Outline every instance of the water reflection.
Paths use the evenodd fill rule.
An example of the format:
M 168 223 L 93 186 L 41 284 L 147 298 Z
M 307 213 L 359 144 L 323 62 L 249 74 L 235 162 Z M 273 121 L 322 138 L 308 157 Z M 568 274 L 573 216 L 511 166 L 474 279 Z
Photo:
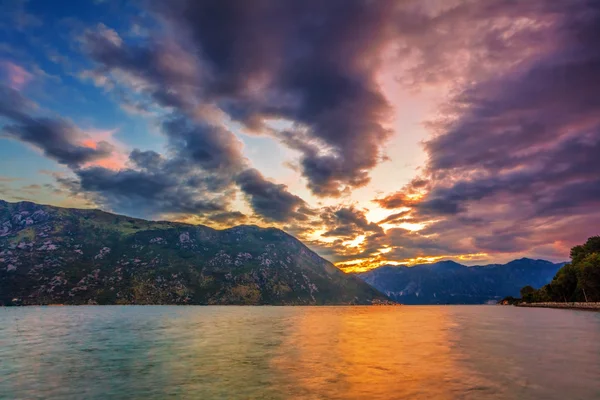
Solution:
M 447 383 L 452 381 L 452 361 L 448 344 L 448 327 L 452 325 L 440 308 L 424 313 L 417 307 L 396 308 L 361 307 L 357 308 L 339 308 L 324 312 L 320 309 L 308 309 L 297 318 L 272 364 L 288 393 L 294 397 L 343 399 L 356 398 L 388 398 L 392 394 L 397 398 L 442 398 L 448 390 Z
M 587 399 L 600 397 L 600 314 L 573 311 L 500 307 L 127 307 L 80 307 L 0 309 L 0 398 L 96 399 L 113 398 L 151 398 L 336 399 L 538 399 Z
M 452 339 L 459 348 L 454 354 L 461 371 L 476 373 L 479 381 L 484 382 L 490 394 L 495 394 L 495 398 L 540 399 L 600 399 L 600 313 L 582 311 L 496 307 L 483 307 L 487 312 L 482 316 L 481 307 L 449 307 L 448 312 L 458 328 Z

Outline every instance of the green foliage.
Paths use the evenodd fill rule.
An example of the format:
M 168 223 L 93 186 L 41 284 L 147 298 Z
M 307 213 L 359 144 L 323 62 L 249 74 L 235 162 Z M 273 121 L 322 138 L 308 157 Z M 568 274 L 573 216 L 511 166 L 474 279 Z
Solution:
M 24 202 L 10 203 L 0 201 L 0 305 L 67 304 L 364 304 L 387 302 L 386 297 L 354 276 L 347 275 L 311 251 L 296 239 L 277 229 L 242 226 L 219 231 L 207 227 L 172 222 L 148 221 L 92 210 L 66 209 Z
M 579 281 L 579 287 L 583 293 L 587 301 L 600 302 L 600 253 L 596 252 L 588 255 L 580 262 Z
M 529 302 L 533 300 L 536 290 L 536 289 L 529 285 L 524 287 L 520 290 L 521 297 L 524 301 Z
M 521 290 L 521 294 L 524 301 L 529 302 L 573 302 L 600 301 L 600 236 L 596 236 L 588 239 L 585 244 L 576 246 L 571 249 L 571 263 L 567 264 L 559 270 L 551 282 L 538 290 L 531 291 L 532 287 L 525 287 Z
M 27 229 L 23 229 L 17 233 L 18 234 L 13 237 L 9 238 L 10 243 L 19 243 L 22 241 L 32 242 L 35 238 L 35 230 L 32 228 L 25 228 Z
M 595 236 L 588 239 L 584 245 L 576 246 L 571 249 L 571 259 L 574 264 L 579 264 L 585 258 L 589 255 L 595 253 L 600 253 L 600 236 Z

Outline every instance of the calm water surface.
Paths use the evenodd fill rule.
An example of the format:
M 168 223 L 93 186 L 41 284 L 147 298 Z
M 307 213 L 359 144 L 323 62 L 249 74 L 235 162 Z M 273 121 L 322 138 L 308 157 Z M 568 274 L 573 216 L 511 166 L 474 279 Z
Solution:
M 493 306 L 317 307 L 229 307 L 106 306 L 102 307 L 45 307 L 0 309 L 0 399 L 161 399 L 166 397 L 202 399 L 600 399 L 600 313 L 565 310 L 533 309 Z

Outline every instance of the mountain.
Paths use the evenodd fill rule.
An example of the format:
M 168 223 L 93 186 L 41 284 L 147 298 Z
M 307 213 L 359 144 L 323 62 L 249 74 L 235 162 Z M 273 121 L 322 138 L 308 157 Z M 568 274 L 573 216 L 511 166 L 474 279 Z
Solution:
M 8 203 L 0 200 L 0 305 L 23 304 L 274 304 L 361 304 L 386 303 L 388 298 L 355 276 L 346 274 L 310 250 L 295 238 L 278 229 L 243 226 L 222 230 L 180 223 L 147 221 L 95 210 L 69 209 L 40 205 L 28 202 Z
M 523 258 L 503 265 L 498 264 L 468 267 L 452 261 L 443 261 L 432 264 L 417 265 L 412 267 L 400 266 L 384 266 L 356 275 L 366 282 L 400 303 L 409 304 L 481 304 L 492 301 L 496 301 L 507 296 L 513 296 L 518 297 L 520 289 L 526 285 L 540 287 L 548 283 L 564 263 L 555 264 L 548 261 Z

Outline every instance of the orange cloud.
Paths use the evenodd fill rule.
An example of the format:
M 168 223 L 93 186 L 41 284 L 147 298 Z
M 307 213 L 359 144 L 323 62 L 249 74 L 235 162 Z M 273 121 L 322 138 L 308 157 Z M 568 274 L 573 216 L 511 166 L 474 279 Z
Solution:
M 87 139 L 81 142 L 82 146 L 94 149 L 98 148 L 97 147 L 97 142 L 91 139 Z
M 125 145 L 114 138 L 114 134 L 117 132 L 117 128 L 110 130 L 89 130 L 85 132 L 86 138 L 80 141 L 80 145 L 89 148 L 96 149 L 100 142 L 105 142 L 114 147 L 114 151 L 109 156 L 86 163 L 84 166 L 89 167 L 97 166 L 113 170 L 118 170 L 125 167 L 128 159 L 127 151 Z
M 422 256 L 406 259 L 399 261 L 393 261 L 387 259 L 382 255 L 390 251 L 385 251 L 385 249 L 381 249 L 379 254 L 374 257 L 359 259 L 336 263 L 336 266 L 343 271 L 347 273 L 356 273 L 365 272 L 379 267 L 385 265 L 400 265 L 411 266 L 421 264 L 429 264 L 444 260 L 452 259 L 459 262 L 481 260 L 485 260 L 489 255 L 486 253 L 476 253 L 453 255 L 427 256 Z

